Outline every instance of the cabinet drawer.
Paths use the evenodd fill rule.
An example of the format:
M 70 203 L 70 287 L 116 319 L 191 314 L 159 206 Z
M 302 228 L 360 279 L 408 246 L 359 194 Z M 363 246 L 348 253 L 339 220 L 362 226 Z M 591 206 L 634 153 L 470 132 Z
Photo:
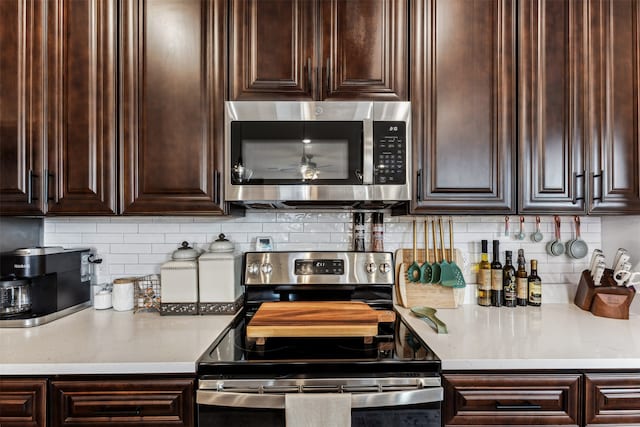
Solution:
M 585 374 L 585 425 L 600 425 L 607 424 L 616 426 L 626 424 L 640 425 L 640 373 L 627 373 L 611 374 L 604 373 L 600 374 Z
M 0 379 L 0 426 L 5 427 L 44 427 L 46 419 L 46 379 Z
M 452 374 L 443 376 L 445 395 L 443 417 L 444 425 L 580 425 L 580 392 L 581 376 L 576 374 Z
M 126 424 L 128 426 L 194 426 L 194 379 L 167 379 L 165 380 L 113 380 L 101 381 L 95 380 L 51 381 L 52 404 L 51 417 L 53 426 L 113 426 Z

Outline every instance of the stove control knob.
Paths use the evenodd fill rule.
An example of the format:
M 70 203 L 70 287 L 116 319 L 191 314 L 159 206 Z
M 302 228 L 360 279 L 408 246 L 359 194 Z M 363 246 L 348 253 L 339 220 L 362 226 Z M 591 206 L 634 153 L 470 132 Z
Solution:
M 387 263 L 381 263 L 379 267 L 379 271 L 384 274 L 389 273 L 387 272 L 391 271 L 391 266 Z
M 372 274 L 374 274 L 375 273 L 377 269 L 377 265 L 375 263 L 371 262 L 372 263 L 367 263 L 366 268 L 367 273 Z
M 251 264 L 247 266 L 247 270 L 248 274 L 253 275 L 255 275 L 259 273 L 260 269 L 260 265 L 257 263 L 251 263 Z
M 262 273 L 266 274 L 270 274 L 272 271 L 272 264 L 268 263 L 264 263 L 266 264 L 262 264 L 261 269 Z

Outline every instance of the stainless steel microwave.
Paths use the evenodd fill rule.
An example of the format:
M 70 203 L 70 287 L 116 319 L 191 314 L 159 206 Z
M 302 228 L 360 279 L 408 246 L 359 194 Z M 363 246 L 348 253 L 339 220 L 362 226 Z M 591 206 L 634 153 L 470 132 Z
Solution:
M 411 145 L 410 102 L 378 102 L 346 101 L 342 102 L 252 101 L 225 102 L 225 201 L 254 208 L 285 207 L 386 207 L 409 200 L 411 192 L 410 183 Z

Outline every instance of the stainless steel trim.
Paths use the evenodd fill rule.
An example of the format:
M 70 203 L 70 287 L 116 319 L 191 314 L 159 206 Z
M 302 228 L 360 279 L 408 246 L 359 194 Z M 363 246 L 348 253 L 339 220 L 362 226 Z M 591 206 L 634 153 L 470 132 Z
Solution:
M 0 319 L 0 328 L 16 328 L 33 327 L 41 325 L 77 312 L 91 306 L 91 301 L 87 301 L 76 305 L 54 313 L 49 314 L 44 316 L 26 319 Z
M 65 252 L 64 248 L 60 246 L 52 246 L 48 247 L 43 247 L 21 248 L 17 249 L 9 253 L 9 255 L 32 256 L 46 255 L 60 253 Z
M 373 136 L 373 121 L 369 119 L 363 119 L 363 171 L 362 169 L 363 177 L 363 184 L 368 185 L 373 185 L 373 173 L 374 169 L 373 164 L 373 147 L 374 143 Z
M 244 285 L 282 284 L 318 284 L 322 285 L 341 284 L 394 284 L 393 254 L 389 252 L 246 252 L 245 257 L 245 264 Z M 300 259 L 311 260 L 342 260 L 344 264 L 344 275 L 295 275 L 295 261 Z M 367 266 L 372 263 L 377 265 L 373 273 L 367 273 Z M 390 267 L 386 273 L 381 271 L 379 266 L 386 263 Z M 270 265 L 270 272 L 266 272 L 260 267 Z
M 239 202 L 247 206 L 271 203 L 271 207 L 292 207 L 283 202 L 341 202 L 346 205 L 350 202 L 380 201 L 386 204 L 410 200 L 412 183 L 411 174 L 411 113 L 410 102 L 354 101 L 228 101 L 225 105 L 224 184 L 224 201 Z M 318 120 L 363 121 L 365 137 L 363 177 L 363 184 L 353 185 L 232 185 L 230 173 L 232 169 L 230 154 L 231 146 L 231 122 L 238 120 L 267 121 L 286 120 L 290 121 L 303 120 L 307 121 Z M 373 140 L 372 121 L 406 121 L 406 176 L 404 185 L 373 185 Z
M 301 378 L 279 379 L 200 379 L 198 389 L 206 390 L 246 392 L 250 390 L 265 392 L 271 390 L 290 387 L 298 390 L 303 389 L 335 388 L 374 387 L 378 389 L 392 389 L 405 388 L 409 389 L 439 387 L 441 386 L 441 379 L 438 375 L 429 377 L 392 377 L 370 378 Z
M 351 407 L 355 409 L 362 408 L 390 406 L 401 406 L 439 402 L 443 401 L 443 387 L 438 387 L 404 391 L 355 394 L 351 393 Z M 275 395 L 245 393 L 223 392 L 204 390 L 197 390 L 196 395 L 196 402 L 202 405 L 270 409 L 285 409 L 285 394 L 273 394 Z
M 389 406 L 401 406 L 439 402 L 443 401 L 443 387 L 433 387 L 420 389 L 399 391 L 366 393 L 351 393 L 351 405 L 352 409 Z M 199 389 L 196 393 L 196 403 L 203 405 L 247 408 L 280 409 L 285 409 L 285 394 L 236 393 L 236 392 L 215 391 Z

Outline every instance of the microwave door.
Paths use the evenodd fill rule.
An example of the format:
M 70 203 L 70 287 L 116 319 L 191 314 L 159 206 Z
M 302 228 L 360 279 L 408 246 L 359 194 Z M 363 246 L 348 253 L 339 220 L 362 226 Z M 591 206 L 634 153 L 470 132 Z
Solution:
M 298 185 L 302 184 L 321 185 L 359 185 L 363 183 L 363 122 L 280 121 L 276 122 L 262 121 L 237 121 L 231 123 L 231 180 L 233 185 Z

